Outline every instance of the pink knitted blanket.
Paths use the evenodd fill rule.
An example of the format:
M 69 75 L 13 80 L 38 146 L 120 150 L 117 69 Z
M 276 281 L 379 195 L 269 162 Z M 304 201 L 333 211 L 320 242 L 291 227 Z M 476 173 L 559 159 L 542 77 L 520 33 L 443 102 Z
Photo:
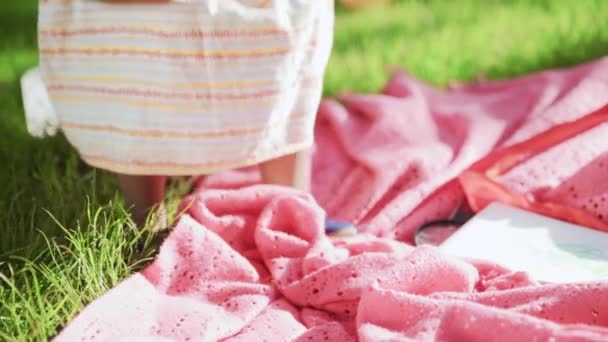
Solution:
M 466 86 L 449 91 L 437 90 L 404 74 L 395 74 L 381 95 L 343 95 L 338 102 L 329 100 L 322 104 L 319 115 L 314 172 L 314 197 L 278 187 L 250 186 L 258 181 L 255 170 L 234 171 L 201 179 L 192 195 L 183 200 L 184 215 L 164 243 L 156 260 L 140 274 L 134 275 L 91 304 L 62 331 L 55 341 L 412 341 L 523 341 L 532 340 L 595 341 L 608 340 L 608 282 L 560 285 L 540 284 L 523 273 L 487 263 L 461 260 L 444 255 L 432 247 L 413 247 L 409 244 L 416 228 L 426 221 L 447 216 L 464 198 L 459 185 L 443 186 L 490 152 L 530 139 L 556 125 L 577 120 L 608 103 L 608 58 L 567 70 L 549 71 L 513 80 Z M 601 220 L 608 220 L 608 182 L 606 178 L 608 163 L 608 124 L 601 124 L 535 155 L 498 178 L 502 185 L 529 198 L 558 203 L 586 211 Z M 323 231 L 324 209 L 333 218 L 352 220 L 360 225 L 362 233 L 350 238 L 327 238 Z

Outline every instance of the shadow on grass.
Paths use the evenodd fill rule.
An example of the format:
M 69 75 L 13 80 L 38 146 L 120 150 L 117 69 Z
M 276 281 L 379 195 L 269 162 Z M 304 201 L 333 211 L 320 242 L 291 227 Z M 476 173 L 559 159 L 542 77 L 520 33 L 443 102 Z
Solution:
M 60 236 L 60 229 L 49 214 L 49 211 L 60 222 L 68 227 L 75 227 L 78 220 L 84 220 L 88 203 L 94 206 L 110 201 L 116 192 L 113 183 L 108 176 L 85 166 L 80 160 L 77 155 L 61 135 L 52 138 L 38 139 L 30 137 L 26 130 L 24 116 L 20 99 L 19 82 L 15 81 L 10 86 L 10 90 L 0 97 L 0 107 L 5 113 L 0 129 L 3 142 L 0 146 L 0 161 L 4 164 L 0 169 L 0 234 L 4 237 L 0 241 L 0 257 L 10 255 L 28 256 L 43 245 L 44 241 L 42 233 L 50 237 Z

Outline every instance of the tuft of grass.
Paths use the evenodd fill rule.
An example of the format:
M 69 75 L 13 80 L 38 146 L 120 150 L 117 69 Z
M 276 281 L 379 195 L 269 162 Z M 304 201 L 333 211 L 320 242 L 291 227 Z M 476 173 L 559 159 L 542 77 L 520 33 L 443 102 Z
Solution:
M 151 258 L 158 244 L 153 233 L 135 231 L 117 192 L 114 179 L 106 173 L 85 166 L 62 136 L 40 140 L 30 138 L 25 128 L 18 81 L 24 71 L 37 63 L 36 40 L 36 0 L 6 1 L 0 9 L 0 237 L 0 341 L 48 340 L 87 304 L 139 268 Z M 325 95 L 332 95 L 340 91 L 377 91 L 386 80 L 385 65 L 396 65 L 433 84 L 442 85 L 451 80 L 469 80 L 482 73 L 492 78 L 505 78 L 537 70 L 572 65 L 608 54 L 608 1 L 602 0 L 504 0 L 430 0 L 408 1 L 402 0 L 389 7 L 360 12 L 337 11 L 334 51 L 326 74 Z M 170 209 L 175 210 L 180 197 L 189 189 L 183 181 L 173 181 L 168 196 Z M 147 242 L 143 253 L 135 253 L 136 241 L 143 236 Z
M 114 286 L 151 258 L 153 251 L 147 230 L 139 231 L 130 221 L 124 209 L 115 198 L 106 205 L 94 208 L 90 203 L 86 205 L 86 224 L 70 228 L 65 227 L 49 213 L 62 234 L 61 238 L 47 236 L 44 232 L 39 232 L 44 241 L 44 246 L 35 254 L 25 257 L 14 256 L 7 258 L 2 266 L 4 271 L 0 273 L 2 308 L 0 319 L 0 339 L 8 341 L 12 338 L 42 340 L 54 335 L 60 327 L 64 326 L 83 307 Z M 146 242 L 142 252 L 138 252 L 137 245 L 139 238 Z

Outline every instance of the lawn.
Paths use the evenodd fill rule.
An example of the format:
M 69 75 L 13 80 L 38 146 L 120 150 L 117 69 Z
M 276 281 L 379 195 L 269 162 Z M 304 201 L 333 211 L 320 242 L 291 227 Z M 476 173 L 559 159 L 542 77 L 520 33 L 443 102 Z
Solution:
M 62 136 L 38 141 L 29 137 L 25 128 L 21 106 L 18 79 L 21 73 L 36 63 L 36 2 L 31 0 L 5 1 L 0 10 L 0 182 L 0 326 L 0 340 L 48 340 L 89 302 L 115 285 L 150 259 L 159 243 L 151 238 L 144 253 L 134 253 L 134 246 L 139 234 L 130 224 L 112 178 L 106 173 L 93 170 L 83 165 Z M 386 80 L 385 65 L 399 65 L 421 78 L 440 86 L 453 79 L 468 80 L 481 73 L 491 78 L 504 78 L 546 68 L 572 65 L 608 54 L 608 0 L 528 0 L 508 1 L 486 0 L 422 1 L 399 1 L 392 8 L 361 12 L 338 11 L 334 52 L 327 72 L 325 94 L 329 96 L 343 90 L 376 91 Z M 173 182 L 168 201 L 174 206 L 187 187 L 179 182 Z

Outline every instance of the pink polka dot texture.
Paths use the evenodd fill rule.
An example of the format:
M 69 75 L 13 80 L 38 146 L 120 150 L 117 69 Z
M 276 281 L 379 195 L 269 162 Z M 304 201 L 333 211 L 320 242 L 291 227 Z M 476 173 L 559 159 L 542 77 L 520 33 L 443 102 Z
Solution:
M 463 87 L 450 91 L 436 90 L 403 74 L 396 74 L 381 95 L 345 95 L 340 103 L 326 100 L 321 107 L 316 134 L 314 197 L 284 188 L 254 185 L 258 180 L 255 170 L 233 171 L 201 179 L 192 195 L 183 200 L 185 213 L 164 243 L 155 261 L 88 306 L 57 336 L 56 341 L 507 341 L 608 341 L 608 282 L 562 285 L 540 284 L 526 274 L 483 262 L 466 261 L 446 256 L 434 248 L 409 246 L 415 228 L 426 221 L 447 216 L 463 198 L 456 183 L 449 183 L 438 196 L 428 196 L 489 152 L 527 139 L 555 125 L 579 118 L 608 103 L 608 60 L 604 59 L 564 71 L 550 71 L 517 79 Z M 538 200 L 550 200 L 587 210 L 601 219 L 608 220 L 607 129 L 603 124 L 525 161 L 499 179 L 504 185 Z M 348 219 L 362 226 L 359 236 L 330 239 L 323 233 L 325 211 L 333 218 Z

